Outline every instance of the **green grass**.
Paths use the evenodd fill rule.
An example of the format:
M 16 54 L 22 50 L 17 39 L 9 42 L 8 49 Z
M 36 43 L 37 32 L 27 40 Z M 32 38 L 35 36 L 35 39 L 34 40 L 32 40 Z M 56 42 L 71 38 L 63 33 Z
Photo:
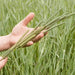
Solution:
M 8 59 L 8 61 L 5 67 L 0 71 L 0 75 L 74 75 L 75 73 L 75 16 L 73 16 L 68 19 L 64 20 L 65 24 L 62 26 L 54 29 L 48 33 L 46 37 L 45 37 L 37 43 L 32 46 L 23 49 L 13 50 L 15 51 L 11 53 Z M 52 17 L 54 18 L 67 12 L 69 13 L 71 12 L 75 12 L 75 1 L 73 0 L 0 0 L 0 36 L 6 35 L 10 33 L 13 27 L 29 13 L 32 12 L 36 13 L 35 14 L 35 18 L 28 24 L 28 27 L 35 27 L 39 21 L 44 20 L 44 21 L 48 19 L 51 16 L 58 10 L 61 8 L 62 8 L 61 12 L 59 12 L 56 16 Z

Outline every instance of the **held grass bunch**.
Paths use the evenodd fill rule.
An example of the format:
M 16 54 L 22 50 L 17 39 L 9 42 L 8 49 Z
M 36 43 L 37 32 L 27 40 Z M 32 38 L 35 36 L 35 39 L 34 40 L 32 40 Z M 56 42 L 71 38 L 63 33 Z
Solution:
M 55 16 L 61 9 L 55 13 L 53 16 L 50 17 L 46 22 L 43 22 L 43 21 L 39 22 L 39 24 L 34 29 L 32 32 L 28 34 L 27 36 L 26 35 L 29 31 L 25 32 L 24 35 L 19 40 L 16 44 L 12 46 L 12 47 L 2 54 L 2 59 L 3 59 L 6 57 L 15 49 L 21 48 L 28 43 L 26 43 L 33 39 L 34 37 L 37 36 L 41 31 L 46 30 L 44 31 L 45 34 L 47 32 L 56 27 L 60 26 L 64 24 L 64 22 L 61 23 L 56 25 L 55 25 L 57 22 L 59 22 L 67 18 L 69 18 L 70 16 L 75 15 L 75 12 L 73 13 L 68 14 L 68 15 L 64 14 L 64 15 L 57 17 L 52 20 L 50 19 Z M 39 26 L 42 25 L 42 27 Z M 51 20 L 51 21 L 50 20 Z M 39 28 L 38 28 L 39 27 Z M 26 37 L 25 36 L 26 36 Z

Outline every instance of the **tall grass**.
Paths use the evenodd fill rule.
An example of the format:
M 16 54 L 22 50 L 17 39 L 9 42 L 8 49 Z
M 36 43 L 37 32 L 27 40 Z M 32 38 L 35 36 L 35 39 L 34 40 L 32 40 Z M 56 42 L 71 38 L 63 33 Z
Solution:
M 4 68 L 0 71 L 0 75 L 74 75 L 75 73 L 75 36 L 74 38 L 75 30 L 75 20 L 74 16 L 72 17 L 63 21 L 66 23 L 62 26 L 54 29 L 47 34 L 47 36 L 42 39 L 42 40 L 30 47 L 29 47 L 22 49 L 23 48 L 14 51 L 10 56 L 8 60 L 8 62 Z M 29 13 L 32 12 L 34 12 L 36 16 L 35 16 L 34 20 L 29 23 L 28 26 L 29 27 L 35 27 L 40 20 L 46 20 L 51 16 L 58 10 L 61 8 L 62 8 L 61 12 L 59 13 L 55 16 L 52 18 L 55 18 L 60 15 L 67 12 L 67 13 L 74 12 L 75 12 L 75 1 L 73 0 L 0 0 L 0 35 L 5 35 L 9 34 L 14 26 Z

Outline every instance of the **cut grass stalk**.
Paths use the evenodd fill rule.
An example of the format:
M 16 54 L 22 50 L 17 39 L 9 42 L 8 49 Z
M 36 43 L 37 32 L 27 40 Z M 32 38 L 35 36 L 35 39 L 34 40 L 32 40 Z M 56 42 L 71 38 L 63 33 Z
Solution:
M 66 23 L 63 23 L 65 22 L 61 23 L 57 25 L 53 26 L 50 28 L 44 31 L 44 33 L 45 33 L 51 30 L 64 24 Z
M 46 24 L 47 25 L 52 18 L 58 14 L 58 11 L 59 13 L 62 9 L 61 7 L 56 13 L 55 12 L 53 16 L 52 14 L 52 16 L 48 18 L 48 19 L 44 24 L 41 20 L 41 23 L 43 23 L 42 26 Z
M 34 37 L 36 37 L 40 32 L 46 29 L 46 31 L 43 33 L 50 31 L 50 30 L 54 29 L 54 28 L 63 25 L 64 23 L 61 23 L 62 24 L 56 25 L 56 26 L 53 26 L 55 23 L 60 22 L 62 20 L 66 19 L 67 18 L 73 15 L 75 15 L 75 13 L 71 13 L 71 14 L 65 15 L 63 16 L 64 15 L 60 16 L 47 23 L 45 26 L 38 28 L 40 24 L 39 22 L 38 26 L 32 32 L 29 33 L 28 36 L 27 33 L 30 32 L 28 31 L 20 39 L 16 44 L 6 51 L 2 56 L 2 59 L 3 59 L 9 55 L 14 49 L 17 49 L 22 47 L 27 44 L 29 41 L 31 41 Z M 27 36 L 26 35 L 27 35 Z
M 49 18 L 46 23 L 46 24 L 55 16 L 63 9 L 61 7 L 59 10 L 50 17 Z
M 47 28 L 52 25 L 53 25 L 58 22 L 62 20 L 66 19 L 73 15 L 75 15 L 75 13 L 71 13 L 67 15 L 63 15 L 58 17 L 54 19 L 46 25 L 45 24 L 45 28 Z

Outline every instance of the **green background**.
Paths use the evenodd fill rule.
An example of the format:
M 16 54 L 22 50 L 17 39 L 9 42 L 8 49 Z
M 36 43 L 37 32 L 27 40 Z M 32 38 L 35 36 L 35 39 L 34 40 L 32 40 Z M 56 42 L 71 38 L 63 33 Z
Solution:
M 74 75 L 75 73 L 75 16 L 69 18 L 63 21 L 66 23 L 63 26 L 56 28 L 52 30 L 41 40 L 37 43 L 29 47 L 23 49 L 14 50 L 14 52 L 12 52 L 8 58 L 8 61 L 4 68 L 0 71 L 0 75 Z M 28 25 L 28 27 L 35 27 L 39 22 L 39 21 L 43 20 L 45 21 L 51 16 L 58 10 L 61 8 L 63 9 L 55 16 L 52 19 L 67 12 L 68 13 L 75 12 L 75 0 L 0 0 L 0 36 L 7 35 L 11 32 L 13 27 L 21 20 L 27 16 L 30 12 L 34 12 L 35 13 L 35 17 Z

